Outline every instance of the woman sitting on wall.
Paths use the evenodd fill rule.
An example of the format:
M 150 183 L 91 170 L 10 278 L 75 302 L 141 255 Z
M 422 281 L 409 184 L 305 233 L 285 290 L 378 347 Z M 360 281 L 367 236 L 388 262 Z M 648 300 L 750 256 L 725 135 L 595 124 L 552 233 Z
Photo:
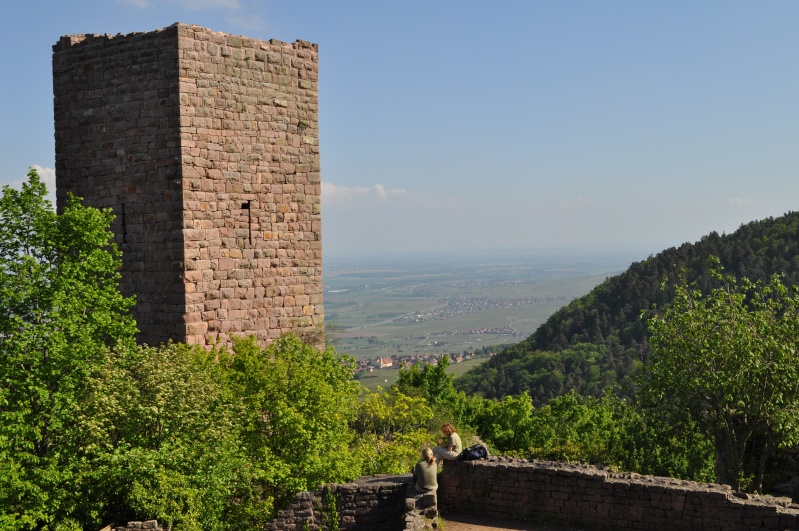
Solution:
M 437 471 L 436 460 L 431 449 L 426 447 L 421 450 L 421 460 L 417 462 L 414 468 L 413 474 L 416 490 L 421 492 L 435 490 L 437 489 Z
M 442 431 L 448 438 L 446 447 L 436 446 L 433 450 L 434 456 L 439 459 L 452 460 L 456 459 L 462 451 L 462 442 L 454 427 L 451 423 L 446 423 L 441 426 Z M 440 445 L 443 440 L 439 440 Z

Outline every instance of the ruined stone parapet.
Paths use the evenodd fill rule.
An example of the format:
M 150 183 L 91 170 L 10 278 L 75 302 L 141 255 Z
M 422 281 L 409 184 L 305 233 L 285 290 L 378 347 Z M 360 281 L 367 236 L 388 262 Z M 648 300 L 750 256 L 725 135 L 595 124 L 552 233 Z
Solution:
M 385 475 L 364 477 L 354 482 L 345 484 L 333 484 L 317 491 L 299 493 L 287 507 L 279 511 L 275 519 L 269 522 L 265 528 L 269 531 L 315 531 L 326 529 L 326 520 L 336 518 L 341 531 L 370 531 L 378 529 L 388 531 L 419 531 L 436 528 L 437 517 L 436 492 L 419 493 L 413 486 L 411 474 L 397 476 Z M 335 503 L 335 510 L 332 509 L 331 503 Z
M 682 529 L 720 531 L 799 530 L 799 507 L 789 499 L 736 493 L 726 486 L 626 473 L 616 473 L 604 468 L 543 461 L 529 461 L 499 457 L 466 462 L 444 461 L 437 492 L 421 493 L 414 489 L 411 475 L 363 477 L 354 482 L 340 485 L 333 484 L 317 491 L 300 493 L 265 526 L 268 531 L 319 531 L 328 528 L 333 517 L 342 531 L 369 530 L 423 531 L 437 528 L 438 514 L 477 514 L 491 517 L 576 526 L 587 529 L 628 529 L 661 531 Z M 141 529 L 135 525 L 158 523 L 152 522 L 135 522 L 116 530 Z
M 131 521 L 126 524 L 124 524 L 113 526 L 108 526 L 100 531 L 141 531 L 145 530 L 150 531 L 164 531 L 164 527 L 159 524 L 157 520 L 148 520 L 146 521 Z
M 443 512 L 482 514 L 499 518 L 554 522 L 609 529 L 669 530 L 681 529 L 728 530 L 799 529 L 799 506 L 793 505 L 790 499 L 748 495 L 734 492 L 727 486 L 626 473 L 617 473 L 598 467 L 502 458 L 462 462 L 445 461 L 439 483 L 439 508 Z

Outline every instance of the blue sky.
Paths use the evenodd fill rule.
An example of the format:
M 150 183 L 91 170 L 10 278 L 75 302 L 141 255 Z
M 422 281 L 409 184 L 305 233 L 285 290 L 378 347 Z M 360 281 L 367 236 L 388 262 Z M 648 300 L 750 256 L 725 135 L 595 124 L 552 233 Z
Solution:
M 4 27 L 0 35 L 0 62 L 5 79 L 0 88 L 0 184 L 19 182 L 32 164 L 51 177 L 54 160 L 51 60 L 52 45 L 64 34 L 149 31 L 178 21 L 263 39 L 308 40 L 320 45 L 320 125 L 323 190 L 323 244 L 325 256 L 476 250 L 533 250 L 547 248 L 640 249 L 641 257 L 715 231 L 732 232 L 742 223 L 798 209 L 799 193 L 799 1 L 530 1 L 346 2 L 247 0 L 128 0 L 30 1 L 4 5 Z

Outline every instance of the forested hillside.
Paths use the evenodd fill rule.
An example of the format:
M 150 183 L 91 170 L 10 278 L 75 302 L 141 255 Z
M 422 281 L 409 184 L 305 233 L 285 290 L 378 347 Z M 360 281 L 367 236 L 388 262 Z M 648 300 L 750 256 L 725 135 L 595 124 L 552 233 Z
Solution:
M 714 286 L 709 273 L 708 259 L 712 256 L 718 257 L 727 274 L 762 281 L 775 272 L 784 274 L 786 285 L 799 285 L 799 213 L 792 212 L 783 216 L 745 224 L 730 235 L 709 234 L 694 244 L 686 243 L 677 248 L 669 248 L 640 262 L 633 263 L 624 273 L 607 279 L 588 294 L 573 301 L 556 312 L 529 338 L 509 348 L 455 381 L 457 389 L 487 397 L 500 397 L 528 391 L 537 405 L 573 389 L 584 395 L 600 396 L 605 389 L 612 389 L 623 396 L 634 392 L 633 374 L 648 358 L 650 351 L 646 328 L 640 313 L 655 306 L 661 307 L 673 298 L 673 291 L 660 289 L 664 279 L 674 280 L 679 271 L 684 269 L 686 278 L 705 293 Z

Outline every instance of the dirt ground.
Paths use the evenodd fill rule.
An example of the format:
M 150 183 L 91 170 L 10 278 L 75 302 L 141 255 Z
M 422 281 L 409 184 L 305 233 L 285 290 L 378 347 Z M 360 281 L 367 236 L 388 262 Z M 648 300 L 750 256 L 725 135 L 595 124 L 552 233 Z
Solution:
M 499 520 L 476 516 L 454 515 L 447 515 L 443 517 L 444 519 L 444 531 L 583 531 L 584 528 L 563 526 L 558 526 L 508 520 Z

